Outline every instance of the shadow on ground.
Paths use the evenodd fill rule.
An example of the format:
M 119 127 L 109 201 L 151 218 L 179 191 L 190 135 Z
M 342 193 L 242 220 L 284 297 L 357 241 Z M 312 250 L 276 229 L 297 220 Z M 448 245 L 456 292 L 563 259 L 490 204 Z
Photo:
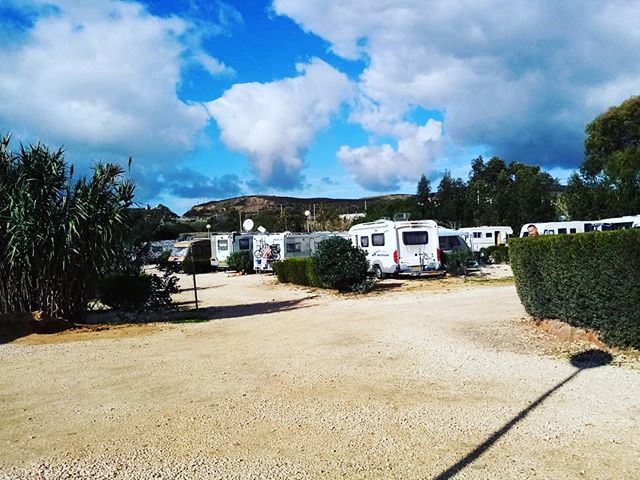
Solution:
M 481 444 L 453 465 L 438 475 L 434 477 L 434 480 L 446 480 L 454 477 L 477 459 L 513 427 L 522 420 L 545 401 L 550 396 L 565 385 L 577 377 L 583 370 L 602 366 L 611 362 L 612 357 L 608 352 L 597 349 L 591 349 L 572 356 L 570 362 L 576 369 L 573 373 L 543 394 L 534 401 L 526 408 L 521 411 L 502 427 L 491 435 Z

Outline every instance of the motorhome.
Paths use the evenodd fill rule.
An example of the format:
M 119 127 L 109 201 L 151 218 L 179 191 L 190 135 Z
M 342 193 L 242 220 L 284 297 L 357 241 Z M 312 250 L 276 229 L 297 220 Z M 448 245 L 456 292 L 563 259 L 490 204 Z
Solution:
M 302 258 L 312 256 L 315 252 L 319 243 L 334 234 L 324 232 L 302 233 L 282 232 L 284 233 L 265 233 L 257 234 L 253 236 L 253 250 L 254 270 L 260 273 L 273 271 L 273 263 L 279 260 L 291 258 Z
M 232 253 L 244 251 L 252 252 L 253 238 L 256 235 L 252 233 L 244 233 L 233 232 L 229 233 L 219 233 L 211 235 L 211 253 L 210 264 L 216 269 L 226 269 L 228 266 L 228 258 Z
M 407 274 L 418 275 L 438 271 L 441 267 L 438 228 L 436 222 L 429 220 L 407 221 L 394 221 L 382 219 L 374 222 L 369 222 L 355 225 L 348 231 L 353 245 L 361 248 L 366 252 L 371 270 L 379 277 L 397 274 Z
M 508 226 L 482 226 L 480 227 L 466 227 L 458 229 L 458 231 L 465 235 L 465 239 L 473 251 L 477 252 L 484 248 L 499 245 L 503 245 L 507 243 L 507 239 L 513 234 L 513 229 Z
M 168 259 L 169 262 L 178 263 L 182 263 L 187 258 L 192 256 L 195 261 L 204 260 L 209 260 L 211 255 L 211 244 L 209 238 L 192 238 L 194 239 L 179 241 L 175 243 Z
M 535 225 L 540 235 L 568 234 L 573 233 L 581 233 L 595 231 L 606 231 L 633 228 L 640 220 L 640 214 L 633 216 L 629 216 L 615 217 L 595 220 L 557 222 L 531 223 L 524 224 L 520 231 L 520 237 L 528 237 L 527 229 L 529 225 Z
M 581 221 L 569 221 L 565 222 L 535 222 L 524 224 L 521 228 L 519 236 L 522 237 L 529 237 L 528 230 L 527 231 L 529 225 L 534 225 L 537 229 L 540 235 L 572 234 L 586 232 L 585 227 L 587 222 Z

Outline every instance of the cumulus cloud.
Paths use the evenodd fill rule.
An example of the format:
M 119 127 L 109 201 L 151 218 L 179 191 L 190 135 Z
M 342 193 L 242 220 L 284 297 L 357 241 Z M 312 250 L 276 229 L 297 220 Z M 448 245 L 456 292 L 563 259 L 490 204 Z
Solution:
M 338 112 L 342 103 L 349 99 L 352 93 L 352 85 L 346 76 L 319 59 L 314 59 L 309 64 L 297 64 L 298 76 L 267 83 L 250 83 L 236 84 L 216 100 L 207 104 L 207 108 L 220 127 L 222 140 L 227 147 L 248 156 L 260 182 L 281 188 L 293 188 L 300 185 L 305 152 L 313 140 L 317 131 L 329 125 L 331 117 Z
M 640 14 L 640 1 L 585 2 L 577 9 L 574 2 L 533 0 L 466 2 L 406 0 L 391 3 L 386 0 L 344 0 L 328 2 L 324 0 L 274 0 L 274 11 L 290 17 L 305 29 L 327 39 L 335 53 L 346 58 L 362 58 L 368 63 L 359 80 L 360 107 L 351 117 L 375 133 L 392 131 L 395 125 L 406 120 L 407 111 L 416 106 L 444 111 L 444 127 L 449 139 L 459 145 L 489 144 L 494 152 L 509 159 L 540 162 L 546 165 L 575 165 L 582 159 L 583 126 L 600 112 L 638 92 L 640 76 L 640 30 L 636 27 Z
M 178 98 L 176 90 L 181 80 L 181 68 L 188 57 L 196 60 L 213 74 L 228 74 L 230 68 L 198 48 L 190 21 L 174 16 L 165 18 L 153 16 L 140 3 L 119 1 L 88 1 L 50 0 L 44 1 L 20 2 L 29 14 L 24 23 L 24 32 L 10 44 L 4 43 L 0 55 L 0 125 L 60 144 L 65 144 L 84 151 L 98 151 L 157 160 L 172 159 L 176 155 L 192 149 L 209 118 L 203 105 L 186 102 Z
M 440 144 L 442 126 L 440 122 L 428 120 L 426 124 L 419 127 L 409 124 L 403 124 L 403 133 L 398 142 L 397 149 L 386 143 L 380 146 L 366 146 L 354 148 L 347 146 L 341 146 L 337 155 L 339 159 L 359 185 L 367 189 L 377 191 L 391 191 L 397 189 L 401 181 L 412 181 L 426 171 Z

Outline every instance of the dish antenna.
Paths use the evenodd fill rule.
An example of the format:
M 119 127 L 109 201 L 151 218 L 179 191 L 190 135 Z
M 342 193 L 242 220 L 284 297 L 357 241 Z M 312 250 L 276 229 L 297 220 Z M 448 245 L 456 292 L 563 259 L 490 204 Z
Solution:
M 254 221 L 251 219 L 245 219 L 242 225 L 244 230 L 248 232 L 252 230 L 254 226 Z
M 262 226 L 260 226 L 256 229 L 261 233 L 265 233 L 267 230 Z

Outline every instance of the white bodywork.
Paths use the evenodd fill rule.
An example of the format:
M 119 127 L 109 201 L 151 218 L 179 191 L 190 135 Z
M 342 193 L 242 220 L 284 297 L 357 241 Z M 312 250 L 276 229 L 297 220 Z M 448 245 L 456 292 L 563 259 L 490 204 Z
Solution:
M 279 260 L 290 258 L 302 258 L 312 256 L 315 252 L 319 243 L 325 239 L 336 234 L 326 233 L 328 232 L 298 233 L 285 232 L 283 233 L 266 233 L 253 235 L 253 254 L 254 270 L 257 272 L 268 272 L 273 271 L 273 263 Z
M 348 231 L 353 245 L 361 248 L 366 252 L 371 270 L 387 275 L 396 274 L 419 274 L 425 272 L 439 270 L 441 266 L 437 223 L 431 220 L 407 221 L 396 222 L 389 220 L 380 220 L 356 225 Z
M 507 243 L 507 238 L 513 234 L 513 229 L 508 226 L 483 226 L 479 227 L 464 227 L 457 230 L 465 234 L 465 239 L 473 251 L 479 251 L 490 246 L 503 245 Z
M 527 229 L 529 225 L 535 225 L 540 235 L 568 234 L 571 233 L 581 233 L 593 231 L 606 231 L 632 228 L 640 223 L 640 214 L 633 216 L 628 216 L 616 217 L 594 220 L 559 222 L 529 223 L 523 225 L 520 231 L 520 237 L 528 237 Z
M 256 235 L 252 233 L 244 233 L 232 232 L 230 233 L 221 233 L 211 235 L 211 257 L 210 262 L 213 267 L 224 269 L 228 267 L 228 258 L 232 253 L 240 251 L 247 251 L 252 252 L 253 237 Z
M 519 236 L 522 237 L 528 237 L 528 232 L 527 230 L 529 225 L 533 225 L 537 228 L 539 235 L 549 235 L 564 234 L 585 233 L 585 221 L 569 221 L 567 222 L 540 222 L 528 223 L 522 226 Z

